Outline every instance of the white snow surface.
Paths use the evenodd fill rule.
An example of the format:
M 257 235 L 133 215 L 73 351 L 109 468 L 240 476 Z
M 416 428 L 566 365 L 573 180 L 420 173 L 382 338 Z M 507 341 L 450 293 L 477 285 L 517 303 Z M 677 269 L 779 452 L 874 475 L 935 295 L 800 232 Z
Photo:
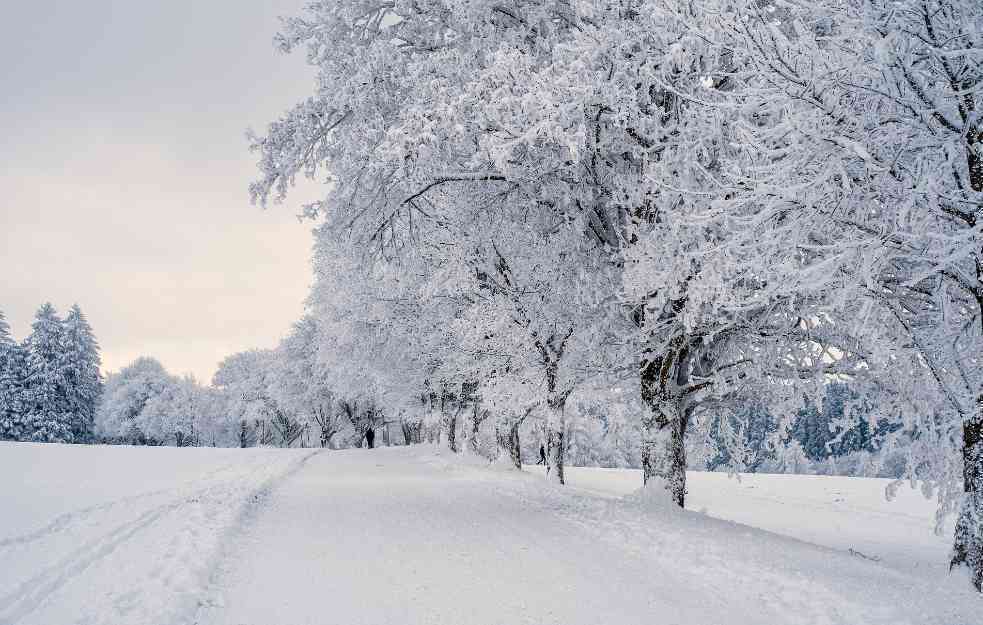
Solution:
M 682 624 L 882 623 L 922 625 L 978 625 L 983 602 L 964 579 L 945 575 L 946 538 L 931 535 L 931 504 L 904 495 L 896 502 L 883 503 L 883 481 L 819 477 L 747 476 L 739 482 L 719 474 L 690 474 L 690 502 L 708 512 L 682 511 L 632 493 L 640 478 L 632 471 L 571 469 L 567 488 L 547 484 L 532 470 L 520 473 L 437 452 L 428 446 L 349 451 L 196 449 L 0 444 L 0 624 L 197 624 L 201 625 L 404 624 Z M 711 515 L 760 526 L 770 531 L 715 518 Z
M 717 518 L 733 521 L 853 554 L 857 557 L 881 561 L 891 566 L 936 579 L 947 574 L 955 519 L 947 518 L 940 534 L 935 531 L 937 502 L 906 482 L 902 483 L 890 501 L 886 495 L 892 479 L 780 474 L 740 474 L 732 477 L 724 472 L 691 472 L 687 474 L 688 485 L 687 508 Z M 601 496 L 618 497 L 630 495 L 639 489 L 642 479 L 641 470 L 566 467 L 567 485 Z M 542 467 L 532 467 L 532 471 L 542 472 Z

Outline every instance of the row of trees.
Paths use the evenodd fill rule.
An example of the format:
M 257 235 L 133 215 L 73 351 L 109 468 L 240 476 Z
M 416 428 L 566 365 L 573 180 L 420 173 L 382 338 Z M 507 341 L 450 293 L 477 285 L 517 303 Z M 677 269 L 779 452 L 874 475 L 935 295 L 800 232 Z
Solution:
M 44 304 L 36 313 L 30 335 L 22 342 L 15 341 L 4 317 L 0 311 L 0 440 L 55 442 L 88 442 L 93 438 L 95 410 L 102 390 L 99 348 L 89 323 L 79 307 L 75 304 L 63 320 L 50 304 Z
M 391 413 L 436 419 L 453 449 L 460 420 L 469 446 L 480 423 L 492 422 L 504 455 L 515 458 L 517 428 L 533 419 L 543 435 L 549 478 L 562 483 L 569 407 L 579 389 L 633 389 L 645 483 L 684 505 L 687 442 L 757 401 L 782 418 L 776 432 L 787 432 L 803 401 L 819 402 L 831 380 L 848 382 L 863 415 L 886 449 L 907 441 L 906 475 L 934 491 L 943 514 L 959 510 L 952 565 L 970 570 L 975 587 L 983 588 L 983 243 L 978 232 L 983 205 L 983 10 L 978 0 L 821 0 L 793 5 L 762 0 L 319 0 L 285 24 L 277 44 L 286 51 L 305 47 L 318 73 L 317 90 L 252 139 L 261 172 L 251 189 L 255 201 L 283 200 L 298 174 L 329 181 L 326 199 L 305 207 L 305 215 L 319 219 L 309 322 L 324 386 Z

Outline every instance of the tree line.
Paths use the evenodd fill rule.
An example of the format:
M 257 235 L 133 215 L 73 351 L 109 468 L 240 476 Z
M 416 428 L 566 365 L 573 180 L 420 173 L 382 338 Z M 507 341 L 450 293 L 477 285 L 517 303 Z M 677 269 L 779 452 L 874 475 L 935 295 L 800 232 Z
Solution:
M 505 457 L 515 458 L 518 430 L 534 421 L 544 442 L 548 477 L 562 484 L 572 406 L 579 393 L 630 389 L 645 484 L 684 506 L 688 456 L 708 432 L 732 429 L 749 403 L 760 403 L 781 419 L 776 432 L 787 432 L 804 402 L 819 404 L 832 381 L 851 388 L 843 423 L 865 421 L 883 449 L 908 444 L 903 474 L 935 492 L 942 515 L 958 514 L 951 566 L 969 570 L 975 586 L 983 589 L 983 249 L 978 224 L 983 211 L 983 7 L 975 0 L 848 0 L 791 4 L 760 0 L 531 0 L 432 1 L 320 0 L 285 22 L 276 44 L 284 52 L 303 48 L 319 75 L 314 92 L 250 139 L 261 171 L 250 190 L 260 205 L 284 200 L 298 175 L 327 182 L 324 197 L 302 209 L 316 225 L 315 278 L 308 309 L 326 387 L 392 414 L 437 414 L 448 447 L 467 447 L 481 427 L 493 429 Z
M 93 441 L 95 412 L 102 389 L 99 348 L 91 327 L 78 305 L 72 307 L 66 317 L 61 318 L 50 303 L 46 303 L 36 312 L 30 335 L 21 342 L 14 341 L 4 315 L 0 311 L 0 440 L 73 443 Z

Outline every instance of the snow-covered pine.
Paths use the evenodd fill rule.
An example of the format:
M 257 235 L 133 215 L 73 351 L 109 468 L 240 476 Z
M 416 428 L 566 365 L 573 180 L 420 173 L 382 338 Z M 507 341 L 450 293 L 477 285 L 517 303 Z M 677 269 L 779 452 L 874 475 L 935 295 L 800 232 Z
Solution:
M 0 310 L 0 440 L 22 440 L 26 438 L 26 401 L 24 385 L 26 361 L 24 348 L 11 337 L 9 325 L 3 313 Z
M 32 331 L 25 342 L 26 360 L 25 390 L 26 398 L 26 434 L 30 440 L 42 442 L 58 442 L 69 443 L 74 441 L 73 419 L 68 397 L 68 384 L 62 364 L 65 325 L 49 302 L 39 307 L 32 325 Z
M 97 403 L 102 390 L 101 362 L 99 354 L 99 347 L 91 327 L 77 303 L 71 309 L 64 321 L 64 328 L 61 359 L 61 365 L 65 379 L 68 407 L 73 417 L 72 426 L 74 439 L 79 443 L 91 440 Z

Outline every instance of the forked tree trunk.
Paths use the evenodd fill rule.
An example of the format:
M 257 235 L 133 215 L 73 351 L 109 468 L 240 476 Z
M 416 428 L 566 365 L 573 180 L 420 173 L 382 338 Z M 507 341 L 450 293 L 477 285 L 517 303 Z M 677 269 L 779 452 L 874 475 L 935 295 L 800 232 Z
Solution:
M 964 567 L 969 570 L 974 588 L 983 593 L 983 394 L 978 398 L 975 414 L 963 424 L 964 497 L 955 528 L 953 552 L 950 569 Z

